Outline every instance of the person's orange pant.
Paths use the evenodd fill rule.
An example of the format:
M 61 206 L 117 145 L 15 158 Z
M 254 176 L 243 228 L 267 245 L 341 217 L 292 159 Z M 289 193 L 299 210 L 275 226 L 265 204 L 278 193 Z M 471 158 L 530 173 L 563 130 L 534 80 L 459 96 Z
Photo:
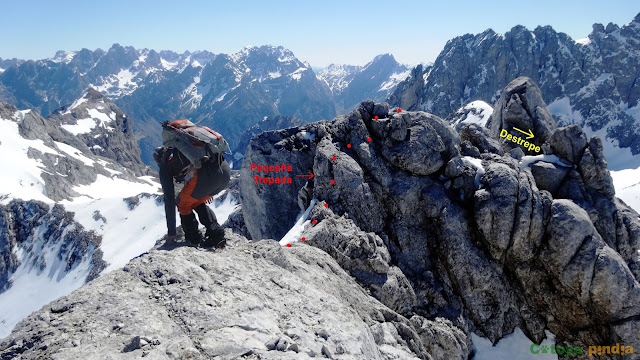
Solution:
M 213 196 L 208 195 L 203 198 L 199 199 L 193 197 L 192 195 L 194 190 L 196 186 L 198 174 L 197 171 L 194 176 L 187 181 L 178 196 L 178 201 L 177 205 L 180 215 L 190 215 L 194 209 L 198 206 L 211 200 Z

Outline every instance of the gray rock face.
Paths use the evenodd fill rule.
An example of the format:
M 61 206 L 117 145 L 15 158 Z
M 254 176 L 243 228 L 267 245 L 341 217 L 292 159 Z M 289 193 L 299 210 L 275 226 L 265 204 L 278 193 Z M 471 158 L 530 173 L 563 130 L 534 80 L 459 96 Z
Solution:
M 287 249 L 270 240 L 251 243 L 228 232 L 230 247 L 219 253 L 184 247 L 168 251 L 155 250 L 129 263 L 124 269 L 105 275 L 71 294 L 56 301 L 22 321 L 13 333 L 0 344 L 2 358 L 27 359 L 37 357 L 68 359 L 103 357 L 170 359 L 190 358 L 194 359 L 256 357 L 267 359 L 324 357 L 382 359 L 434 359 L 428 351 L 438 354 L 446 352 L 449 358 L 465 359 L 470 349 L 469 339 L 446 320 L 431 321 L 417 316 L 408 320 L 367 295 L 359 286 L 334 260 L 321 250 L 302 244 Z
M 500 134 L 503 129 L 512 135 L 526 139 L 528 136 L 514 129 L 514 127 L 526 132 L 531 131 L 535 137 L 528 141 L 540 146 L 548 140 L 556 127 L 555 121 L 549 112 L 543 99 L 540 90 L 536 84 L 527 77 L 519 77 L 511 82 L 507 85 L 495 106 L 494 111 L 487 125 L 494 138 L 500 138 Z M 501 141 L 505 147 L 509 149 L 519 147 L 519 145 L 505 139 L 501 137 Z M 525 153 L 534 155 L 539 154 L 525 149 Z
M 572 164 L 578 164 L 582 158 L 584 152 L 587 146 L 587 139 L 581 128 L 577 125 L 571 125 L 566 127 L 562 127 L 555 130 L 549 141 L 552 151 L 560 157 Z
M 471 145 L 477 148 L 480 153 L 490 152 L 502 155 L 503 151 L 499 141 L 494 137 L 492 136 L 487 128 L 474 124 L 469 124 L 461 127 L 460 132 L 460 137 L 461 141 L 469 141 Z
M 539 161 L 529 167 L 518 163 L 524 154 L 515 151 L 503 155 L 499 147 L 483 146 L 481 170 L 460 157 L 460 138 L 451 135 L 453 130 L 436 117 L 420 112 L 389 112 L 385 104 L 363 102 L 357 110 L 332 122 L 310 124 L 299 130 L 314 134 L 301 141 L 298 133 L 287 131 L 268 132 L 253 140 L 246 158 L 269 164 L 293 161 L 297 164 L 312 164 L 314 180 L 294 185 L 303 197 L 282 195 L 286 188 L 262 190 L 248 181 L 240 188 L 243 204 L 279 204 L 275 207 L 244 207 L 245 222 L 256 222 L 266 230 L 250 231 L 254 238 L 279 233 L 269 225 L 278 223 L 286 230 L 294 223 L 295 215 L 308 206 L 311 199 L 318 200 L 310 211 L 310 219 L 317 221 L 303 230 L 304 242 L 325 250 L 381 302 L 406 317 L 443 318 L 450 320 L 455 329 L 447 335 L 450 347 L 469 350 L 454 334 L 474 331 L 495 341 L 519 327 L 534 341 L 542 341 L 545 329 L 550 329 L 562 341 L 573 344 L 605 344 L 612 341 L 611 334 L 636 327 L 634 319 L 640 312 L 633 304 L 639 297 L 637 291 L 638 251 L 640 247 L 640 228 L 630 210 L 602 192 L 604 174 L 597 140 L 592 140 L 584 155 L 595 153 L 583 167 L 584 171 Z M 585 245 L 561 250 L 556 247 L 573 237 L 593 239 Z M 490 142 L 491 136 L 478 130 L 477 145 Z M 465 135 L 466 149 L 476 148 L 469 139 L 472 126 L 468 126 Z M 580 134 L 575 134 L 577 141 L 559 152 L 578 149 Z M 574 258 L 567 254 L 593 254 L 592 249 L 597 249 L 597 256 Z M 526 111 L 519 116 L 540 121 L 548 118 L 532 117 Z M 605 279 L 593 283 L 594 269 Z M 616 285 L 624 289 L 616 296 L 610 293 Z M 518 125 L 522 120 L 511 114 L 509 119 Z M 533 92 L 523 91 L 519 104 Z M 251 175 L 245 168 L 239 176 L 247 178 Z M 411 166 L 417 157 L 421 159 L 421 166 Z M 635 345 L 635 340 L 626 335 L 625 341 Z M 281 215 L 287 212 L 293 215 L 287 220 Z M 535 108 L 545 108 L 542 101 Z
M 631 17 L 628 25 L 606 27 L 596 24 L 588 38 L 576 41 L 565 34 L 557 32 L 549 26 L 539 26 L 531 31 L 522 26 L 516 26 L 503 34 L 499 34 L 490 29 L 476 35 L 469 34 L 451 39 L 431 67 L 419 66 L 413 69 L 410 78 L 399 84 L 388 100 L 391 105 L 410 110 L 423 110 L 444 118 L 463 105 L 479 99 L 493 105 L 500 98 L 502 90 L 514 79 L 521 76 L 527 76 L 540 87 L 545 101 L 559 126 L 577 124 L 584 128 L 588 135 L 603 129 L 606 136 L 602 141 L 616 143 L 621 147 L 628 149 L 635 155 L 640 154 L 640 130 L 638 117 L 627 110 L 637 105 L 640 100 L 640 83 L 636 81 L 640 68 L 640 16 Z M 616 163 L 614 169 L 624 168 L 630 164 Z M 616 154 L 606 154 L 610 162 Z M 640 161 L 632 167 L 640 166 Z
M 56 258 L 62 261 L 65 271 L 69 271 L 83 261 L 89 260 L 91 269 L 86 280 L 89 281 L 97 277 L 107 264 L 102 260 L 102 252 L 99 248 L 102 239 L 94 233 L 85 231 L 83 226 L 73 220 L 74 214 L 64 210 L 64 205 L 57 204 L 52 208 L 43 202 L 31 200 L 30 201 L 12 200 L 9 204 L 0 206 L 0 245 L 3 251 L 0 257 L 0 292 L 6 291 L 11 285 L 9 279 L 20 263 L 15 251 L 17 247 L 28 254 L 22 257 L 30 260 L 33 271 L 42 272 L 47 266 L 46 254 L 40 251 L 42 247 L 54 248 L 58 244 L 62 244 L 57 249 Z
M 602 141 L 597 137 L 593 137 L 589 140 L 589 144 L 583 155 L 578 167 L 586 186 L 596 190 L 609 199 L 613 199 L 615 192 L 611 176 L 607 167 L 607 163 L 602 151 Z
M 531 172 L 539 189 L 548 191 L 553 195 L 555 194 L 569 172 L 569 168 L 561 166 L 556 164 L 544 162 L 537 162 L 531 166 Z

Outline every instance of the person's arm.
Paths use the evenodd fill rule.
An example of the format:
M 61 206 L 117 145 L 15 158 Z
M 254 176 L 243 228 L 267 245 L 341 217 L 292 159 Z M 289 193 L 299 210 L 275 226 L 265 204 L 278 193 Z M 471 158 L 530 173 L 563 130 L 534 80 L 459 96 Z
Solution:
M 167 228 L 167 236 L 175 236 L 176 234 L 175 193 L 173 178 L 169 174 L 166 167 L 163 162 L 159 162 L 159 176 L 164 196 L 164 201 L 165 213 Z

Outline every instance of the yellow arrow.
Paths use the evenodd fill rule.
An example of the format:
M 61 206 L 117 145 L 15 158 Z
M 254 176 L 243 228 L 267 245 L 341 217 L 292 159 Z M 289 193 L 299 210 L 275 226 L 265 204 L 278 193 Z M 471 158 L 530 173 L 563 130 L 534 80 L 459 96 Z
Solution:
M 530 139 L 534 137 L 534 135 L 530 129 L 528 129 L 528 132 L 526 132 L 517 128 L 514 127 L 513 129 L 522 133 L 526 135 L 527 135 L 526 140 Z

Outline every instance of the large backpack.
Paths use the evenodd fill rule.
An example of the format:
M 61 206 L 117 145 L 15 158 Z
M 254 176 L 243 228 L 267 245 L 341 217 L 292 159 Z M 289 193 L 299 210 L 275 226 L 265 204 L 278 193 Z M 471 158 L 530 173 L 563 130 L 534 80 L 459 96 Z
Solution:
M 217 160 L 219 163 L 223 161 L 222 154 L 229 149 L 228 143 L 221 135 L 207 127 L 203 126 L 197 126 L 185 118 L 171 122 L 164 122 L 162 136 L 164 146 L 178 148 L 196 167 L 199 167 L 199 163 L 206 159 Z

